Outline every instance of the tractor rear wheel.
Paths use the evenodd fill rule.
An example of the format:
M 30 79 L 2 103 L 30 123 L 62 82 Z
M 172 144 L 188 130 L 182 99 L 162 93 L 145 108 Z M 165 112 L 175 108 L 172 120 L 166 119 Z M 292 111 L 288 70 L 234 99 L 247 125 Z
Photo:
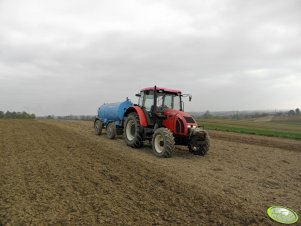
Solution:
M 110 122 L 107 126 L 106 129 L 107 137 L 110 139 L 114 139 L 116 136 L 116 126 L 114 122 Z
M 143 141 L 141 133 L 141 127 L 139 117 L 137 114 L 138 113 L 130 113 L 127 117 L 125 121 L 124 134 L 125 141 L 128 146 L 135 148 L 139 148 L 143 146 Z
M 206 138 L 201 140 L 198 136 L 193 136 L 191 139 L 191 140 L 188 145 L 189 151 L 195 155 L 199 155 L 204 156 L 209 150 L 210 143 L 209 136 L 206 132 Z M 197 142 L 202 142 L 201 144 L 197 144 Z
M 165 158 L 171 157 L 174 151 L 175 147 L 175 143 L 173 135 L 170 131 L 169 129 L 165 128 L 161 127 L 163 128 L 159 128 L 154 132 L 152 140 L 152 149 L 154 154 L 159 157 L 167 157 Z
M 94 128 L 96 136 L 97 135 L 101 135 L 103 126 L 103 124 L 98 118 L 94 123 Z

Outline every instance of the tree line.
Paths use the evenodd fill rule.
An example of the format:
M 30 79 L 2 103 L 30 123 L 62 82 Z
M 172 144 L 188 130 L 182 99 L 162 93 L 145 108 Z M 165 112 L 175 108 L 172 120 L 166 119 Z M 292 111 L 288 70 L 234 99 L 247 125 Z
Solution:
M 95 116 L 87 115 L 74 115 L 58 116 L 52 115 L 48 115 L 46 116 L 38 116 L 38 119 L 50 119 L 67 120 L 79 120 L 90 121 L 95 119 Z
M 275 112 L 254 112 L 234 111 L 230 113 L 229 112 L 221 113 L 218 114 L 214 112 L 212 113 L 208 110 L 201 115 L 198 116 L 205 119 L 216 118 L 235 119 L 239 120 L 240 119 L 249 119 L 263 117 L 269 116 L 274 115 L 272 116 L 291 117 L 300 117 L 301 115 L 299 107 L 294 110 L 285 111 Z
M 7 111 L 6 112 L 0 111 L 0 119 L 34 119 L 36 118 L 35 114 L 30 114 L 24 111 L 23 112 L 19 112 L 11 111 L 13 112 Z

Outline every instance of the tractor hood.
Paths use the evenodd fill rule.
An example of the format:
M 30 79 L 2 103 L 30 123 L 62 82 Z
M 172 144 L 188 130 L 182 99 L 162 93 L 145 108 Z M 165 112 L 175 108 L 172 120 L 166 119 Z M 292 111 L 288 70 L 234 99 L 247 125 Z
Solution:
M 186 121 L 186 123 L 191 124 L 197 124 L 195 120 L 191 117 L 191 115 L 185 112 L 177 110 L 171 109 L 167 109 L 162 113 L 168 117 L 177 117 L 181 118 L 181 119 Z
M 175 134 L 183 135 L 187 135 L 191 129 L 197 128 L 197 124 L 195 120 L 190 116 L 190 114 L 177 110 L 171 109 L 165 109 L 164 112 L 163 112 L 166 117 L 167 118 L 163 121 L 163 125 L 167 128 L 168 128 Z

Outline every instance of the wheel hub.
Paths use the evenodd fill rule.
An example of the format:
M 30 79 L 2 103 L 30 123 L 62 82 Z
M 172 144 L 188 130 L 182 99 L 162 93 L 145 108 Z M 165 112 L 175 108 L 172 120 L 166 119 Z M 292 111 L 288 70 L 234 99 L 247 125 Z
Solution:
M 112 132 L 112 128 L 110 126 L 108 129 L 108 133 L 111 134 Z
M 128 121 L 128 122 L 126 126 L 126 136 L 128 140 L 132 141 L 134 139 L 136 130 L 135 125 L 133 120 L 132 120 Z
M 155 142 L 154 143 L 156 152 L 161 153 L 163 152 L 164 148 L 164 140 L 162 136 L 163 135 L 158 134 L 155 138 Z

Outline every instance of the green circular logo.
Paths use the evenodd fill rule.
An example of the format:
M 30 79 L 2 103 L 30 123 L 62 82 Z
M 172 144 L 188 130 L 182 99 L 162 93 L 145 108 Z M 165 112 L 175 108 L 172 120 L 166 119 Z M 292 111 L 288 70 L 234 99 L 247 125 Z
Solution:
M 292 224 L 298 221 L 298 215 L 292 210 L 286 207 L 280 206 L 272 206 L 267 209 L 267 213 L 270 218 L 280 223 L 287 224 Z

